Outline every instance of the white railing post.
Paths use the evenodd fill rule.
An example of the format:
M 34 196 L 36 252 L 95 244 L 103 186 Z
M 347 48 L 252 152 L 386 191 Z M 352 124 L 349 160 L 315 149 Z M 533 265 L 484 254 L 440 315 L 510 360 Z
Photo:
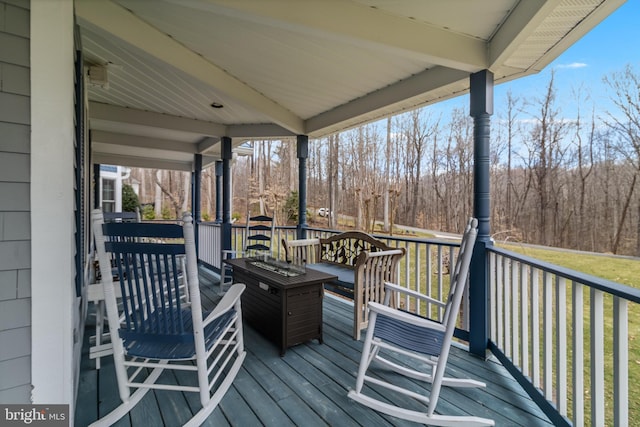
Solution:
M 528 309 L 529 305 L 528 292 L 528 282 L 527 267 L 524 263 L 520 263 L 519 279 L 520 281 L 520 303 L 521 301 L 520 312 L 521 338 L 520 342 L 521 364 L 523 375 L 528 376 L 530 375 L 529 366 L 529 337 L 528 330 L 529 318 Z
M 503 318 L 504 310 L 504 271 L 502 267 L 506 259 L 502 256 L 497 255 L 496 264 L 497 296 L 497 312 L 496 312 L 498 340 L 496 342 L 500 348 L 505 348 L 504 333 L 504 316 Z
M 531 329 L 532 351 L 532 375 L 534 388 L 540 388 L 540 335 L 539 294 L 539 269 L 532 267 L 530 272 L 531 294 Z
M 427 292 L 427 296 L 432 297 L 432 277 L 433 273 L 432 260 L 432 245 L 428 244 L 426 250 L 426 258 L 427 262 L 426 271 L 426 276 L 428 281 Z M 432 304 L 427 302 L 427 312 L 430 317 L 432 314 Z
M 437 272 L 438 277 L 437 282 L 438 287 L 437 288 L 437 299 L 442 301 L 443 289 L 444 278 L 443 271 L 443 247 L 439 245 L 437 252 L 437 261 L 438 265 Z M 438 320 L 442 319 L 442 306 L 437 308 L 438 316 Z
M 573 309 L 572 313 L 573 331 L 573 355 L 572 359 L 573 365 L 573 384 L 573 403 L 572 405 L 574 425 L 579 426 L 584 425 L 584 349 L 584 308 L 583 287 L 579 282 L 572 281 L 572 303 Z
M 590 312 L 591 321 L 590 325 L 591 339 L 591 424 L 595 426 L 604 426 L 605 422 L 605 406 L 604 383 L 604 339 L 603 292 L 591 287 L 590 298 Z
M 498 342 L 496 334 L 496 328 L 497 324 L 496 320 L 497 296 L 496 291 L 497 287 L 496 282 L 496 259 L 497 255 L 494 253 L 489 253 L 489 269 L 488 273 L 489 287 L 489 307 L 490 319 L 489 323 L 490 331 L 490 339 L 494 342 Z
M 511 291 L 512 287 L 511 284 L 512 260 L 504 257 L 503 264 L 504 271 L 503 276 L 505 286 L 504 287 L 504 332 L 505 336 L 504 343 L 504 352 L 507 357 L 511 357 L 512 353 L 511 344 L 512 344 L 511 335 L 512 335 L 511 328 L 512 325 L 511 320 Z
M 558 410 L 561 415 L 567 415 L 567 335 L 567 318 L 566 279 L 556 276 L 556 348 L 557 352 L 556 361 L 557 397 L 556 403 Z
M 511 320 L 512 342 L 511 349 L 512 347 L 512 361 L 516 366 L 520 366 L 520 331 L 519 312 L 520 300 L 518 283 L 519 281 L 519 262 L 511 261 L 511 296 L 512 300 L 511 309 Z
M 544 349 L 544 380 L 543 385 L 545 398 L 550 401 L 553 399 L 553 326 L 553 319 L 552 321 L 553 310 L 552 301 L 553 303 L 552 293 L 551 274 L 545 271 L 543 274 L 543 281 L 544 303 L 543 307 Z
M 614 420 L 614 426 L 624 426 L 629 425 L 629 395 L 628 378 L 629 374 L 628 369 L 629 358 L 628 353 L 629 348 L 628 337 L 628 303 L 626 299 L 614 297 L 614 301 L 613 314 L 614 318 L 613 329 L 613 358 L 614 364 L 613 368 Z

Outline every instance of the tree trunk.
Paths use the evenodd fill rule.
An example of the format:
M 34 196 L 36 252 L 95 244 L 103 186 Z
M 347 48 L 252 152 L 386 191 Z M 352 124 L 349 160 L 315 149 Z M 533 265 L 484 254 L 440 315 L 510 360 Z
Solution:
M 162 218 L 162 190 L 158 182 L 162 182 L 163 174 L 163 170 L 157 170 L 155 173 L 155 193 L 154 204 L 155 218 L 158 219 Z
M 612 254 L 618 254 L 619 246 L 625 221 L 634 190 L 637 179 L 637 173 L 635 173 L 627 197 L 626 197 L 622 213 L 620 220 L 617 225 L 617 228 L 614 243 L 612 249 Z
M 181 208 L 183 212 L 180 212 L 180 217 L 183 213 L 188 211 L 189 200 L 190 198 L 189 196 L 191 192 L 191 174 L 183 171 L 183 193 L 184 195 Z M 196 189 L 196 191 L 200 191 L 200 189 Z
M 384 211 L 383 224 L 383 229 L 386 233 L 390 231 L 389 205 L 390 177 L 391 147 L 391 126 L 392 122 L 390 117 L 387 120 L 386 146 L 385 157 L 385 179 L 383 191 L 384 193 L 383 207 Z

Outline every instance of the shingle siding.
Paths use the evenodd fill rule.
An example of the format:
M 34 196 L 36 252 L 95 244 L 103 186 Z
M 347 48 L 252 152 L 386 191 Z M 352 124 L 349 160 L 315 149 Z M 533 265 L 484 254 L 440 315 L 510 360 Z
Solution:
M 30 356 L 23 356 L 25 357 L 15 358 L 0 362 L 0 377 L 6 388 L 11 388 L 27 384 L 24 381 L 24 372 L 30 373 Z
M 29 68 L 12 64 L 0 63 L 0 91 L 8 93 L 29 96 L 30 92 L 30 72 Z
M 3 135 L 0 139 L 0 152 L 23 153 L 30 153 L 30 127 L 27 125 L 3 122 L 0 119 L 0 135 Z
M 4 212 L 0 220 L 2 221 L 3 225 L 0 232 L 1 239 L 6 241 L 25 240 L 30 240 L 30 216 L 28 212 Z
M 9 360 L 30 355 L 31 349 L 31 337 L 30 328 L 17 328 L 11 330 L 0 332 L 0 360 Z
M 7 300 L 12 300 L 17 298 L 18 270 L 7 270 L 5 271 L 0 271 L 0 301 Z M 0 360 L 2 360 L 2 353 L 0 348 Z
M 29 183 L 12 183 L 0 182 L 0 211 L 28 211 L 30 204 L 30 187 Z M 6 153 L 0 153 L 0 155 L 4 155 Z
M 0 324 L 2 324 L 4 330 L 7 330 L 29 326 L 31 323 L 31 302 L 29 298 L 19 299 L 3 301 L 0 301 Z
M 1 62 L 28 67 L 30 63 L 29 50 L 29 39 L 24 37 L 19 36 L 12 34 L 4 33 L 0 32 L 0 62 Z
M 2 121 L 20 124 L 30 124 L 30 98 L 27 96 L 14 94 L 10 93 L 0 92 L 0 117 Z
M 30 182 L 30 155 L 22 153 L 3 153 L 3 155 L 0 159 L 0 181 L 7 182 Z
M 28 0 L 0 0 L 0 403 L 29 403 L 31 393 L 31 269 L 30 178 L 30 86 L 29 51 L 30 21 Z
M 24 4 L 20 7 L 16 6 L 21 2 L 15 4 L 17 5 L 7 4 L 5 10 L 5 32 L 11 34 L 21 36 L 25 38 L 29 38 L 30 32 L 30 21 L 29 10 L 24 7 Z
M 25 384 L 13 388 L 4 390 L 0 390 L 0 402 L 7 404 L 22 404 L 30 401 L 31 397 L 31 389 L 32 389 L 30 384 Z

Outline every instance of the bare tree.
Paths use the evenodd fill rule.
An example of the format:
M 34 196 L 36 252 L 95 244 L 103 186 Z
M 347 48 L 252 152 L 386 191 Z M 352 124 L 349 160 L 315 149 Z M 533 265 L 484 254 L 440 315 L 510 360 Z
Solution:
M 618 138 L 614 142 L 613 147 L 633 169 L 633 176 L 624 205 L 621 222 L 625 220 L 627 211 L 630 205 L 635 188 L 635 184 L 640 173 L 640 77 L 630 64 L 623 71 L 614 73 L 604 78 L 605 83 L 613 92 L 610 97 L 618 111 L 608 112 L 605 122 Z M 636 242 L 635 255 L 640 256 L 640 204 L 638 204 L 638 214 L 636 218 Z M 616 254 L 619 244 L 619 237 L 616 237 L 613 249 Z M 618 234 L 623 225 L 619 224 L 618 229 Z
M 328 219 L 330 228 L 336 228 L 338 221 L 339 209 L 337 204 L 338 196 L 338 191 L 339 175 L 338 171 L 339 167 L 339 147 L 340 147 L 338 134 L 334 134 L 329 139 L 329 156 L 330 156 L 328 164 L 330 168 L 329 175 L 329 212 Z
M 580 103 L 578 103 L 578 113 L 575 126 L 575 131 L 574 142 L 577 151 L 575 156 L 577 163 L 577 172 L 579 185 L 578 227 L 576 245 L 580 249 L 587 249 L 588 240 L 581 237 L 587 235 L 589 228 L 587 224 L 586 212 L 586 201 L 588 180 L 594 169 L 594 142 L 596 129 L 595 116 L 593 112 L 590 127 L 586 137 L 587 141 L 583 141 L 582 130 L 582 123 L 580 111 Z
M 505 204 L 505 213 L 506 227 L 509 231 L 513 226 L 514 213 L 513 204 L 513 194 L 515 190 L 513 171 L 513 154 L 515 146 L 515 141 L 516 135 L 520 130 L 518 119 L 518 115 L 522 110 L 523 106 L 523 102 L 510 91 L 508 91 L 507 96 L 506 134 L 507 146 L 507 179 L 505 191 L 506 195 Z
M 538 220 L 537 229 L 542 243 L 546 245 L 551 244 L 551 240 L 558 228 L 559 214 L 556 203 L 555 195 L 559 188 L 560 182 L 555 179 L 564 154 L 564 150 L 561 142 L 566 133 L 566 123 L 561 119 L 559 110 L 555 104 L 556 92 L 554 84 L 554 75 L 552 71 L 550 80 L 546 88 L 543 98 L 537 101 L 538 113 L 534 118 L 535 124 L 530 134 L 530 142 L 537 157 L 533 165 L 534 183 L 538 199 Z
M 392 145 L 391 136 L 391 116 L 386 121 L 386 141 L 385 158 L 384 177 L 385 175 L 383 194 L 384 194 L 383 207 L 383 229 L 386 233 L 390 231 L 390 220 L 389 216 L 390 212 L 390 188 L 391 143 Z
M 190 186 L 183 184 L 190 179 L 188 172 L 172 171 L 166 171 L 163 173 L 156 173 L 156 185 L 169 200 L 174 212 L 174 218 L 180 218 L 182 207 L 188 202 L 189 196 L 189 190 Z

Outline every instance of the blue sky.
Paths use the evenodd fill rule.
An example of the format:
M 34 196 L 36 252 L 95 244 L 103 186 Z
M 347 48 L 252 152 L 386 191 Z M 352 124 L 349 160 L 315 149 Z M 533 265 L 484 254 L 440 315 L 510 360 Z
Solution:
M 551 74 L 551 69 L 555 70 L 555 80 L 559 107 L 566 118 L 574 118 L 576 114 L 575 102 L 571 92 L 582 84 L 590 94 L 592 104 L 581 106 L 582 113 L 590 113 L 592 105 L 596 105 L 596 114 L 601 114 L 611 105 L 602 78 L 614 72 L 623 70 L 628 63 L 640 74 L 640 48 L 638 44 L 640 40 L 640 0 L 629 0 L 551 63 L 540 73 L 495 86 L 495 115 L 503 114 L 502 106 L 508 89 L 516 96 L 530 100 L 539 98 L 548 84 Z M 468 95 L 445 103 L 450 107 L 461 107 L 468 110 Z

